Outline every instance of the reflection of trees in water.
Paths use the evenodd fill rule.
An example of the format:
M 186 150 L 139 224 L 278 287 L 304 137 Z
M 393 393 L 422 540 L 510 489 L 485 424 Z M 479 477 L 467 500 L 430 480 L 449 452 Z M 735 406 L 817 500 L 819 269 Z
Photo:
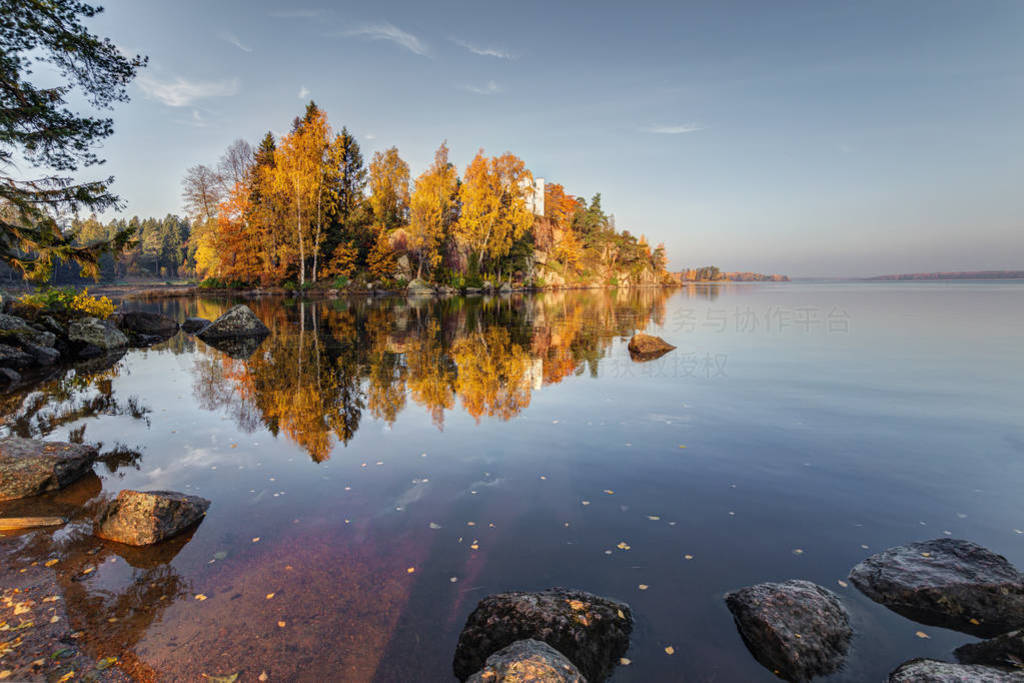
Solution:
M 398 299 L 319 302 L 254 301 L 250 304 L 273 332 L 247 360 L 235 360 L 198 343 L 203 354 L 194 365 L 193 390 L 201 407 L 226 410 L 243 429 L 251 431 L 263 424 L 273 435 L 283 434 L 306 450 L 316 462 L 328 458 L 335 440 L 347 444 L 357 430 L 365 410 L 374 418 L 393 423 L 409 401 L 424 407 L 439 430 L 444 424 L 445 414 L 458 403 L 477 420 L 485 416 L 508 420 L 529 406 L 532 392 L 574 374 L 595 373 L 612 342 L 653 321 L 663 325 L 667 290 L 656 289 L 610 292 L 599 291 L 563 293 L 532 297 L 434 300 L 411 302 Z
M 10 435 L 31 438 L 45 437 L 59 429 L 84 419 L 102 416 L 126 416 L 149 424 L 151 410 L 136 396 L 121 398 L 114 393 L 114 381 L 123 372 L 124 366 L 119 362 L 121 356 L 116 355 L 76 365 L 70 369 L 64 369 L 57 377 L 40 383 L 28 391 L 0 395 L 0 411 L 3 415 L 2 431 Z M 84 441 L 87 424 L 82 424 L 70 430 L 70 440 L 80 442 Z

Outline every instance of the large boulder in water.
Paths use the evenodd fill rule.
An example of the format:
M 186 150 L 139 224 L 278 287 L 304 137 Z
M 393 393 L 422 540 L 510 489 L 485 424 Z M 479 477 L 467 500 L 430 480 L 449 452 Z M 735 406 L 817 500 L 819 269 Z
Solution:
M 99 514 L 94 525 L 94 535 L 104 539 L 135 546 L 149 545 L 173 536 L 190 527 L 201 519 L 210 505 L 210 501 L 200 497 L 169 491 L 157 491 L 145 492 L 130 490 L 122 490 L 114 501 L 109 502 Z
M 783 679 L 793 681 L 803 681 L 838 670 L 843 664 L 852 634 L 847 612 L 833 593 L 809 581 L 791 580 L 781 583 L 764 583 L 743 588 L 725 595 L 725 600 L 743 640 L 757 661 Z
M 240 304 L 230 309 L 200 331 L 197 336 L 204 341 L 243 337 L 261 337 L 269 335 L 270 331 L 248 306 Z
M 124 347 L 128 344 L 128 338 L 119 330 L 111 324 L 94 317 L 84 317 L 72 321 L 67 327 L 68 339 L 75 344 L 91 347 L 104 351 L 108 351 Z
M 1024 674 L 986 666 L 957 664 L 935 660 L 920 658 L 906 662 L 891 673 L 888 678 L 888 683 L 1024 683 Z
M 628 349 L 632 359 L 636 361 L 644 361 L 656 359 L 677 348 L 660 338 L 642 333 L 635 333 L 628 343 Z
M 982 637 L 992 637 L 1024 626 L 1024 576 L 1003 557 L 969 541 L 948 537 L 891 548 L 868 558 L 853 568 L 849 578 L 865 595 L 906 617 L 924 624 L 954 629 Z
M 528 639 L 517 641 L 488 657 L 485 667 L 468 678 L 466 683 L 587 683 L 577 668 L 563 655 L 542 641 Z
M 24 498 L 63 488 L 90 471 L 98 451 L 90 446 L 60 442 L 52 442 L 12 437 L 0 440 L 0 501 Z
M 432 296 L 435 292 L 433 288 L 429 284 L 418 278 L 411 281 L 408 286 L 406 291 L 408 296 Z
M 1012 668 L 1024 669 L 1024 630 L 1019 630 L 1000 635 L 994 638 L 976 643 L 967 644 L 957 648 L 954 652 L 959 662 L 965 664 L 982 664 Z
M 568 658 L 588 680 L 595 682 L 605 680 L 628 649 L 633 623 L 631 611 L 627 604 L 581 591 L 553 588 L 539 592 L 512 592 L 492 595 L 482 599 L 468 618 L 457 645 L 453 665 L 455 675 L 463 681 L 484 666 L 488 657 L 517 641 L 531 639 L 543 641 Z
M 178 325 L 175 319 L 161 313 L 153 313 L 143 310 L 128 310 L 112 315 L 112 322 L 124 332 L 145 337 L 156 337 L 166 339 L 178 331 Z

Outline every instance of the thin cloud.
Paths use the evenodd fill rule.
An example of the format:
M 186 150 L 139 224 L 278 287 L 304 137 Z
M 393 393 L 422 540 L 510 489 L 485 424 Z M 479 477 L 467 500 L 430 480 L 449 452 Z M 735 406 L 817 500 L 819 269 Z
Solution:
M 220 33 L 220 38 L 241 50 L 250 54 L 253 50 L 241 42 L 239 38 L 233 34 L 228 32 Z
M 375 140 L 377 136 L 374 134 L 369 133 L 364 136 L 367 140 Z
M 273 18 L 284 19 L 311 19 L 319 17 L 322 13 L 319 9 L 306 9 L 296 8 L 298 9 L 280 10 L 269 12 L 269 16 Z
M 374 40 L 384 40 L 392 42 L 418 55 L 426 56 L 430 53 L 427 45 L 417 37 L 389 23 L 385 23 L 367 24 L 346 32 L 346 36 L 364 37 Z
M 303 100 L 310 95 L 310 90 L 304 86 L 302 86 L 299 91 L 297 97 Z
M 454 43 L 477 55 L 494 57 L 500 59 L 510 60 L 516 58 L 513 54 L 503 49 L 495 47 L 480 46 L 460 39 L 451 39 Z
M 704 126 L 693 124 L 683 124 L 681 125 L 661 125 L 649 126 L 642 129 L 645 132 L 656 134 L 677 135 L 690 133 L 703 130 Z
M 482 86 L 468 84 L 460 86 L 462 89 L 475 94 L 484 95 L 493 95 L 501 92 L 501 88 L 495 81 L 491 80 L 486 83 Z
M 241 90 L 237 78 L 226 81 L 198 81 L 192 82 L 180 77 L 167 81 L 160 80 L 148 74 L 142 74 L 137 79 L 138 84 L 147 97 L 159 101 L 168 106 L 175 107 L 186 107 L 198 100 L 213 97 L 223 97 L 236 95 Z

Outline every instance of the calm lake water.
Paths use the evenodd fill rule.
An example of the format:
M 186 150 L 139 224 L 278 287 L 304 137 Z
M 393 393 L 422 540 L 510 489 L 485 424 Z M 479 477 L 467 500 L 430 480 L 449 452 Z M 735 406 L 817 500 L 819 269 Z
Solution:
M 627 665 L 617 668 L 614 681 L 773 681 L 746 651 L 721 597 L 728 590 L 764 581 L 806 578 L 834 590 L 850 610 L 856 634 L 845 669 L 832 680 L 873 681 L 913 656 L 944 658 L 971 637 L 912 623 L 839 583 L 857 561 L 889 546 L 946 535 L 978 541 L 1024 568 L 1024 283 L 739 284 L 629 293 L 592 292 L 414 302 L 399 299 L 249 302 L 273 332 L 248 358 L 233 358 L 183 334 L 153 349 L 131 351 L 115 362 L 63 374 L 29 391 L 0 397 L 4 433 L 101 442 L 107 458 L 92 477 L 56 497 L 0 506 L 0 515 L 46 505 L 77 520 L 56 534 L 37 532 L 0 539 L 3 562 L 27 562 L 54 555 L 73 627 L 84 629 L 90 654 L 119 656 L 133 674 L 171 680 L 237 672 L 248 682 L 265 670 L 272 680 L 449 681 L 457 634 L 479 599 L 493 592 L 567 586 L 626 600 L 637 618 Z M 181 490 L 214 501 L 195 533 L 149 550 L 130 550 L 91 538 L 87 520 L 98 501 L 124 488 Z M 634 364 L 625 346 L 635 329 L 657 334 L 679 348 L 659 360 Z M 214 318 L 234 302 L 184 299 L 126 306 Z

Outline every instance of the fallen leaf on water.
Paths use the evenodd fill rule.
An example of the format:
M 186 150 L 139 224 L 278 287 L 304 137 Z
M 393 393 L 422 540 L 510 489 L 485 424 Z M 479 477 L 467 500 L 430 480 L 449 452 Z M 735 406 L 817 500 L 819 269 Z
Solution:
M 580 503 L 585 506 L 586 506 L 590 504 L 590 501 L 586 500 L 584 500 Z
M 269 600 L 274 598 L 275 594 L 274 592 L 269 592 L 271 593 L 266 594 L 266 599 Z
M 270 678 L 264 669 L 258 677 L 258 681 L 264 682 L 266 681 Z
M 479 548 L 479 546 L 477 542 L 474 542 L 474 543 L 470 545 L 470 548 L 474 550 L 478 550 Z
M 55 615 L 51 617 L 50 621 L 51 625 L 52 623 L 56 623 L 60 621 L 60 617 L 56 615 Z
M 798 548 L 792 551 L 794 555 L 801 555 L 805 552 L 802 549 Z
M 684 559 L 688 560 L 692 560 L 694 557 L 694 556 L 690 554 L 686 554 L 685 556 L 684 554 Z
M 277 623 L 278 627 L 283 628 L 286 626 L 286 622 L 284 621 L 278 621 Z
M 974 625 L 980 625 L 980 621 L 975 618 L 971 618 L 970 620 L 969 618 L 969 622 Z
M 207 596 L 203 594 L 198 594 L 196 595 L 195 596 L 195 600 L 202 601 L 206 600 Z
M 411 574 L 415 572 L 415 568 L 414 567 L 410 567 L 407 569 L 407 573 Z
M 53 566 L 58 563 L 59 559 L 49 559 L 51 560 L 47 560 L 44 564 L 45 567 L 49 567 Z
M 931 638 L 924 632 L 922 631 L 917 631 L 915 634 L 918 638 L 927 639 Z
M 605 489 L 603 492 L 606 494 L 611 495 L 615 494 L 614 493 L 614 491 L 609 489 Z
M 618 617 L 622 619 L 625 619 L 626 617 L 624 613 L 623 613 L 621 609 L 618 609 L 617 612 Z
M 203 678 L 207 679 L 213 683 L 235 683 L 237 680 L 239 675 L 237 672 L 229 675 L 214 675 L 202 674 Z
M 679 445 L 678 448 L 683 449 L 687 448 L 686 447 L 685 445 Z
M 231 449 L 237 448 L 237 443 L 232 443 L 230 446 Z
M 625 666 L 627 666 L 631 664 L 631 660 L 625 657 L 621 657 L 619 661 L 620 665 Z
M 644 591 L 648 589 L 650 587 L 646 584 L 639 584 L 638 587 L 639 590 Z
M 67 673 L 57 680 L 57 683 L 64 683 L 74 677 L 76 671 L 72 670 Z
M 82 571 L 82 575 L 86 575 L 94 571 L 96 569 L 93 567 L 88 567 Z
M 848 585 L 845 581 L 841 580 L 837 580 L 838 585 L 844 588 L 848 587 Z
M 448 580 L 452 583 L 456 583 L 458 580 L 458 578 L 454 576 L 453 576 Z
M 215 553 L 214 553 L 213 557 L 217 560 L 222 560 L 226 558 L 227 556 L 227 552 L 223 551 L 219 551 Z
M 260 541 L 260 537 L 254 537 L 252 540 L 253 543 L 256 543 Z
M 476 525 L 476 523 L 472 521 L 468 521 L 470 522 L 467 522 L 467 526 L 468 526 L 472 527 Z
M 660 521 L 661 517 L 656 515 L 648 515 L 647 518 L 652 521 Z
M 664 651 L 669 655 L 673 655 L 675 651 L 673 646 L 667 646 Z
M 442 527 L 442 525 L 432 522 L 429 523 L 429 528 L 434 530 L 443 528 Z
M 631 546 L 625 542 L 624 541 L 619 543 L 616 547 L 622 550 L 629 550 Z
M 99 670 L 103 670 L 117 663 L 118 659 L 116 656 L 110 656 L 99 659 L 95 667 Z
M 540 478 L 542 480 L 546 480 L 546 476 L 545 475 L 541 475 Z

